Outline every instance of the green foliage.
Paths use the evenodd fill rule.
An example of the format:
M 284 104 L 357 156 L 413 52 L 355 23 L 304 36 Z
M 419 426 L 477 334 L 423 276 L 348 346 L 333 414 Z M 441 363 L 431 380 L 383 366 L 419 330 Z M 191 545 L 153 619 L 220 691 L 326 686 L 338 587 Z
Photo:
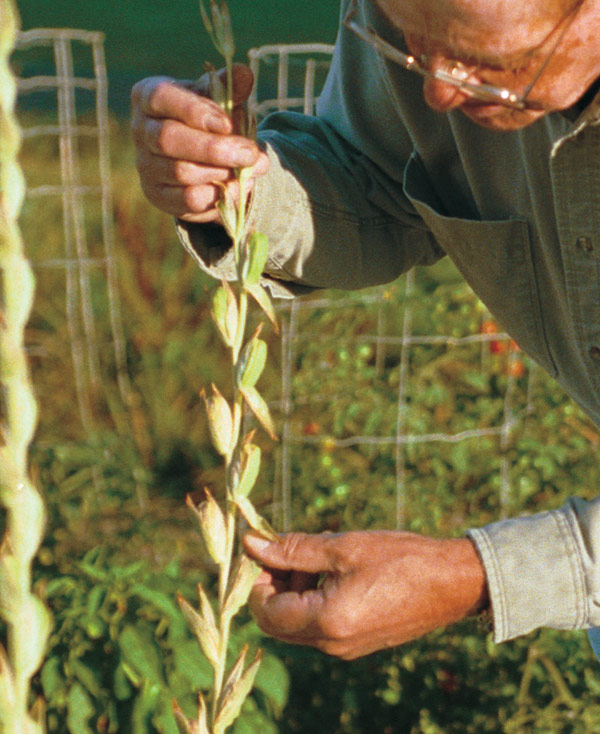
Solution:
M 64 564 L 68 572 L 38 581 L 38 588 L 43 589 L 56 620 L 47 660 L 36 680 L 48 703 L 48 731 L 75 734 L 91 732 L 130 732 L 134 734 L 178 734 L 170 703 L 175 697 L 190 716 L 195 708 L 197 691 L 208 691 L 213 683 L 211 667 L 188 632 L 183 615 L 174 600 L 176 591 L 184 590 L 189 599 L 194 595 L 194 584 L 201 576 L 184 572 L 176 561 L 159 571 L 142 559 L 121 566 L 102 546 L 88 552 L 81 560 Z M 242 731 L 257 731 L 257 722 L 276 732 L 274 717 L 279 717 L 287 699 L 287 673 L 277 658 L 266 654 L 266 671 L 257 683 L 257 694 L 241 715 Z M 232 637 L 229 654 L 233 659 L 245 643 L 255 647 L 261 635 L 254 623 L 247 620 Z
M 40 485 L 46 489 L 50 523 L 36 573 L 38 588 L 46 590 L 56 624 L 47 663 L 36 683 L 49 699 L 49 732 L 69 732 L 67 720 L 75 716 L 79 732 L 167 732 L 172 723 L 169 694 L 175 694 L 190 717 L 196 709 L 195 691 L 209 689 L 210 671 L 172 601 L 179 589 L 192 602 L 197 581 L 206 579 L 213 565 L 197 538 L 183 500 L 188 493 L 200 502 L 208 485 L 216 497 L 223 480 L 219 457 L 211 445 L 198 392 L 218 375 L 228 375 L 231 368 L 210 316 L 213 287 L 179 246 L 171 220 L 152 209 L 132 183 L 133 161 L 126 131 L 115 129 L 115 182 L 120 279 L 129 363 L 137 401 L 124 412 L 98 413 L 99 434 L 83 439 L 73 407 L 67 335 L 59 329 L 64 288 L 44 269 L 31 337 L 50 356 L 34 358 L 34 374 L 42 409 L 42 424 L 33 458 Z M 598 730 L 599 669 L 583 633 L 543 631 L 497 647 L 473 622 L 431 634 L 419 642 L 350 663 L 333 660 L 315 651 L 262 640 L 265 653 L 254 690 L 233 730 L 235 734 L 301 732 L 412 734 L 585 733 Z M 464 336 L 481 328 L 482 309 L 446 262 L 418 273 L 413 294 L 407 299 L 401 282 L 385 289 L 383 313 L 362 294 L 338 297 L 356 301 L 352 308 L 299 309 L 294 358 L 292 432 L 309 443 L 291 446 L 293 529 L 311 531 L 394 527 L 398 500 L 393 445 L 335 445 L 356 433 L 395 436 L 401 346 L 391 341 L 378 346 L 369 335 L 400 336 L 406 305 L 412 304 L 414 334 Z M 404 521 L 409 529 L 446 537 L 520 511 L 534 512 L 560 506 L 572 493 L 591 498 L 600 484 L 599 433 L 552 380 L 540 374 L 519 354 L 526 372 L 514 380 L 514 410 L 519 419 L 504 449 L 496 435 L 458 442 L 405 446 Z M 408 433 L 456 432 L 498 424 L 502 417 L 510 351 L 479 344 L 453 346 L 422 344 L 411 346 L 405 422 Z M 27 205 L 23 225 L 38 260 L 60 239 L 60 208 Z M 264 469 L 253 492 L 258 507 L 268 512 L 274 496 L 273 449 L 267 439 L 261 445 Z M 270 405 L 279 399 L 278 365 L 268 360 L 260 385 Z M 258 630 L 249 621 L 231 643 L 231 663 L 246 641 L 257 646 Z M 572 697 L 557 696 L 557 681 L 542 657 L 529 657 L 532 645 L 555 664 Z M 55 167 L 52 151 L 30 152 L 28 161 L 38 169 Z M 507 459 L 513 495 L 501 497 L 501 458 Z M 267 328 L 261 336 L 272 348 L 275 338 Z

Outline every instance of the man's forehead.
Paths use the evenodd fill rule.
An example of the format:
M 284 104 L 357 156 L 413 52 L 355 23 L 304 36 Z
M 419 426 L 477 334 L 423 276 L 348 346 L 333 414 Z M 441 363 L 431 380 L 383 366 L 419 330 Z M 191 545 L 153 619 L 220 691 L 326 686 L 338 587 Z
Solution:
M 566 14 L 565 6 L 574 0 L 376 0 L 391 22 L 405 33 L 434 45 L 443 47 L 456 56 L 488 56 L 492 59 L 517 56 L 535 48 L 542 43 Z

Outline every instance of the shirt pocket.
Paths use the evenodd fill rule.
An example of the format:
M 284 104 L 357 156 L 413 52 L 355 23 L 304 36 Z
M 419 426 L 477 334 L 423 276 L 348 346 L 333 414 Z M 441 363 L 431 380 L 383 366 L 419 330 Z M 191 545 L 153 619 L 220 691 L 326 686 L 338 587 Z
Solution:
M 446 216 L 417 153 L 413 153 L 405 170 L 404 191 L 444 251 L 455 264 L 473 290 L 506 331 L 513 337 L 520 347 L 554 377 L 558 374 L 550 352 L 543 327 L 539 294 L 532 257 L 528 223 L 525 219 L 516 218 L 494 221 L 473 220 Z

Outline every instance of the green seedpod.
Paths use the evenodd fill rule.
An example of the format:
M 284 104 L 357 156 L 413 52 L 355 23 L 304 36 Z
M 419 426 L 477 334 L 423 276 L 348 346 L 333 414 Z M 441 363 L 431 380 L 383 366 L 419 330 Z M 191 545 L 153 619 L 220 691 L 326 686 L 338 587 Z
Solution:
M 274 308 L 269 295 L 263 286 L 259 284 L 246 284 L 245 289 L 255 300 L 266 315 L 271 323 L 276 334 L 279 334 L 279 329 Z
M 201 613 L 199 613 L 180 595 L 178 595 L 178 600 L 189 627 L 190 627 L 198 640 L 203 651 L 213 667 L 217 668 L 220 663 L 220 639 L 215 620 L 214 613 L 206 595 L 201 586 L 199 585 L 198 590 L 201 606 Z
M 245 267 L 245 272 L 243 280 L 244 285 L 249 286 L 258 285 L 264 269 L 268 256 L 268 238 L 263 234 L 256 232 L 252 232 L 248 238 L 247 243 L 247 253 Z
M 243 396 L 248 406 L 257 419 L 273 441 L 278 441 L 274 426 L 267 403 L 253 386 L 247 387 L 241 385 L 239 389 Z
M 113 689 L 115 696 L 118 701 L 123 701 L 127 700 L 132 696 L 133 690 L 131 686 L 130 681 L 123 664 L 119 664 L 115 670 L 113 681 Z
M 82 619 L 83 626 L 88 637 L 93 640 L 97 640 L 107 635 L 108 632 L 106 623 L 97 615 L 85 615 Z
M 260 535 L 272 542 L 279 542 L 279 537 L 275 531 L 265 519 L 260 516 L 248 498 L 244 497 L 234 497 L 233 500 L 243 516 L 252 529 Z
M 226 456 L 230 454 L 233 442 L 233 435 L 234 429 L 232 412 L 229 404 L 214 384 L 212 384 L 212 396 L 208 397 L 204 391 L 201 392 L 201 396 L 205 402 L 209 425 L 210 432 L 213 443 L 216 449 L 221 455 Z
M 84 687 L 77 681 L 70 689 L 67 698 L 67 724 L 69 732 L 76 732 L 79 734 L 93 734 L 93 731 L 89 725 L 89 720 L 95 712 L 92 702 Z
M 222 613 L 224 617 L 233 618 L 243 606 L 247 603 L 252 587 L 260 572 L 260 567 L 246 555 L 242 555 L 237 558 L 235 566 L 232 572 L 232 578 L 231 585 L 226 597 Z
M 224 280 L 222 286 L 217 289 L 213 296 L 211 314 L 226 346 L 233 346 L 238 327 L 239 311 L 236 298 L 230 285 Z
M 225 731 L 227 727 L 231 725 L 238 715 L 242 706 L 252 687 L 259 667 L 263 651 L 259 650 L 254 660 L 248 668 L 243 674 L 239 675 L 239 671 L 242 668 L 236 664 L 225 685 L 221 699 L 219 703 L 219 710 L 214 723 L 214 734 L 220 734 Z M 245 659 L 245 653 L 243 650 L 242 653 Z
M 102 686 L 99 677 L 99 672 L 85 664 L 80 660 L 72 659 L 69 664 L 72 671 L 75 676 L 85 687 L 90 694 L 96 698 L 100 698 L 102 694 Z
M 221 509 L 207 488 L 205 488 L 205 492 L 207 499 L 197 507 L 189 495 L 186 499 L 186 504 L 192 511 L 196 518 L 207 550 L 212 560 L 216 563 L 220 565 L 225 562 L 227 555 L 228 537 L 225 519 Z
M 243 349 L 241 356 L 236 369 L 236 380 L 238 384 L 247 387 L 254 387 L 263 372 L 266 363 L 268 350 L 267 345 L 259 336 L 261 329 L 261 325 Z
M 261 448 L 251 442 L 251 437 L 255 434 L 252 432 L 244 442 L 241 451 L 241 469 L 239 479 L 235 488 L 235 494 L 246 498 L 250 493 L 254 486 L 259 473 L 262 453 Z

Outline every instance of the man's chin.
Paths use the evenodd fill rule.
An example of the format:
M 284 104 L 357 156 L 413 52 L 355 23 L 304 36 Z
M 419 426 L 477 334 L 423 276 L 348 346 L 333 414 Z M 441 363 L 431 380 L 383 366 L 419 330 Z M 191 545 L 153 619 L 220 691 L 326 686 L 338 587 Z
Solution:
M 505 107 L 501 105 L 487 104 L 479 104 L 470 102 L 460 106 L 461 111 L 473 122 L 488 129 L 500 132 L 505 131 L 514 131 L 527 127 L 542 117 L 546 113 L 538 110 L 516 110 Z

